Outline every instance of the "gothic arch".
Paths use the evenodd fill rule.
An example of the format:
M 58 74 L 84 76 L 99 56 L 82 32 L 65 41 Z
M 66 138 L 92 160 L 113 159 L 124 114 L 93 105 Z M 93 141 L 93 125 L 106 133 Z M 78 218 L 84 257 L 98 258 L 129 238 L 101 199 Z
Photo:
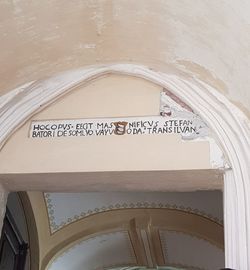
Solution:
M 246 270 L 250 268 L 250 197 L 249 193 L 250 187 L 250 174 L 249 170 L 250 158 L 250 136 L 249 121 L 242 112 L 215 89 L 199 80 L 195 79 L 187 79 L 171 75 L 153 71 L 146 67 L 132 64 L 114 64 L 116 65 L 93 66 L 79 70 L 67 72 L 48 79 L 29 83 L 19 88 L 0 98 L 0 145 L 2 147 L 8 138 L 27 120 L 33 115 L 80 84 L 83 84 L 97 77 L 110 73 L 124 74 L 143 78 L 166 88 L 192 108 L 207 124 L 211 129 L 215 138 L 227 156 L 231 168 L 225 169 L 225 181 L 224 185 L 225 199 L 225 204 L 224 208 L 225 216 L 225 241 L 226 267 L 229 267 L 240 270 Z M 0 201 L 4 202 L 4 192 Z

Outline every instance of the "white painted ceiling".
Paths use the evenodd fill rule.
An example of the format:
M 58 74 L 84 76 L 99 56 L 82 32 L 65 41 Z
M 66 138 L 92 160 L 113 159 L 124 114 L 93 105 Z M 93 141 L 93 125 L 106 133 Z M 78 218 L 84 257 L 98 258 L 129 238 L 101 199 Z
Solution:
M 51 270 L 92 270 L 103 269 L 109 267 L 114 267 L 117 265 L 125 265 L 123 266 L 136 264 L 136 260 L 134 252 L 130 241 L 128 232 L 124 231 L 117 231 L 119 232 L 114 232 L 100 235 L 81 242 L 71 248 L 67 250 L 59 257 L 54 261 L 48 269 Z
M 127 192 L 97 193 L 44 193 L 46 203 L 50 220 L 50 226 L 52 233 L 65 226 L 66 225 L 96 213 L 108 211 L 113 209 L 136 208 L 175 208 L 201 214 L 217 221 L 222 222 L 223 218 L 222 201 L 222 196 L 220 191 L 216 191 L 212 192 L 208 191 L 202 191 L 198 192 L 164 193 L 157 192 L 139 193 Z
M 191 235 L 179 232 L 173 231 L 168 231 L 160 230 L 160 236 L 161 240 L 164 251 L 164 256 L 166 261 L 167 261 L 172 265 L 178 266 L 180 267 L 191 266 L 198 269 L 217 270 L 223 268 L 224 254 L 223 250 L 216 247 L 203 239 L 200 239 Z
M 44 194 L 50 215 L 51 229 L 53 233 L 62 228 L 67 224 L 79 219 L 83 219 L 88 216 L 113 209 L 132 208 L 170 208 L 179 209 L 183 211 L 198 213 L 212 220 L 222 221 L 223 217 L 222 202 L 222 193 L 218 191 L 198 191 L 196 192 L 170 193 L 121 193 L 117 192 L 109 193 L 46 193 Z M 51 263 L 47 270 L 100 270 L 117 267 L 125 266 L 136 265 L 136 256 L 134 252 L 133 245 L 129 236 L 129 232 L 124 229 L 116 229 L 118 230 L 107 232 L 101 232 L 78 241 L 65 250 Z M 224 266 L 224 254 L 223 250 L 204 239 L 193 236 L 183 232 L 164 229 L 160 229 L 159 232 L 160 241 L 164 258 L 169 265 L 186 269 L 191 269 L 214 270 Z M 149 245 L 147 231 L 140 230 L 146 255 Z M 150 255 L 147 259 L 150 265 Z
M 63 252 L 48 268 L 48 270 L 101 270 L 120 266 L 121 267 L 136 265 L 136 259 L 128 233 L 125 231 L 119 231 L 96 236 L 82 241 Z M 199 269 L 206 270 L 216 270 L 222 268 L 224 264 L 224 251 L 204 240 L 184 233 L 172 231 L 162 231 L 160 233 L 160 239 L 162 243 L 164 258 L 168 261 L 169 265 L 183 269 L 188 269 L 195 270 Z

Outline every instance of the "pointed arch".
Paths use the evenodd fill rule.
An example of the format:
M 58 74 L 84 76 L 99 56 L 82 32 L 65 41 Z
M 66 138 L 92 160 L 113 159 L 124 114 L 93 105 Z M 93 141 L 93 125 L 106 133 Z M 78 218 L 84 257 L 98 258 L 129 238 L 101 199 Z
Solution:
M 21 87 L 0 98 L 0 145 L 2 147 L 8 138 L 26 121 L 33 115 L 73 89 L 80 84 L 84 84 L 98 77 L 111 73 L 125 74 L 142 78 L 162 86 L 166 88 L 192 108 L 207 124 L 211 129 L 215 138 L 222 148 L 227 156 L 230 163 L 231 169 L 225 170 L 225 204 L 224 208 L 225 216 L 225 238 L 226 266 L 240 270 L 245 270 L 250 269 L 250 199 L 249 191 L 250 189 L 250 172 L 249 168 L 250 160 L 250 128 L 249 121 L 245 115 L 224 96 L 210 86 L 199 80 L 182 78 L 175 75 L 160 73 L 143 66 L 128 64 L 114 64 L 116 65 L 94 66 L 78 70 L 63 73 L 48 79 L 39 81 L 32 82 Z

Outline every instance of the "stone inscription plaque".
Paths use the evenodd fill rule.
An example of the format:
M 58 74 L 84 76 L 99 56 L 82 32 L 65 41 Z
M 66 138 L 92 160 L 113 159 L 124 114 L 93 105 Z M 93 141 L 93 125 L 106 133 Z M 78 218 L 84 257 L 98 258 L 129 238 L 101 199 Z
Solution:
M 82 137 L 95 136 L 107 136 L 142 135 L 173 134 L 180 134 L 185 139 L 191 139 L 208 135 L 208 128 L 199 117 L 194 114 L 190 114 L 189 117 L 167 117 L 159 116 L 139 117 L 117 118 L 78 119 L 32 121 L 30 129 L 29 137 L 34 139 L 51 138 Z

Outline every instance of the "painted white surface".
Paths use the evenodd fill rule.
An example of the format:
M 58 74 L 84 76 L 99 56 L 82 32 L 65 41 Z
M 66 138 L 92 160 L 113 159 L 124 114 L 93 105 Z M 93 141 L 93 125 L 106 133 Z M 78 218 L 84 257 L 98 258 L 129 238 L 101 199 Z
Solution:
M 193 1 L 181 0 L 177 1 L 169 0 L 117 0 L 113 1 L 93 0 L 77 0 L 73 2 L 64 0 L 48 0 L 31 2 L 26 0 L 0 2 L 1 17 L 0 34 L 1 38 L 0 73 L 0 92 L 5 93 L 9 90 L 28 81 L 40 79 L 65 70 L 76 69 L 85 65 L 92 65 L 98 63 L 113 63 L 119 61 L 134 63 L 143 63 L 153 69 L 202 79 L 225 93 L 229 99 L 242 103 L 245 108 L 249 108 L 250 103 L 249 80 L 248 72 L 249 68 L 249 13 L 250 5 L 248 0 L 223 0 L 219 1 L 213 0 Z
M 57 127 L 52 124 L 53 130 L 46 130 L 44 135 L 49 135 L 48 131 L 56 135 L 60 124 L 60 136 L 62 132 L 62 123 L 60 119 L 70 119 L 63 122 L 66 128 L 67 136 L 39 138 L 37 133 L 44 132 L 36 130 L 36 137 L 29 138 L 30 130 L 30 125 L 29 121 L 17 131 L 5 145 L 0 154 L 0 173 L 17 173 L 82 172 L 107 171 L 174 170 L 211 169 L 210 160 L 209 143 L 205 141 L 192 141 L 184 142 L 181 138 L 181 134 L 172 134 L 176 128 L 174 118 L 167 116 L 163 117 L 159 116 L 160 106 L 160 99 L 162 87 L 140 78 L 112 74 L 97 79 L 86 85 L 81 85 L 75 89 L 34 116 L 31 120 L 33 126 L 37 126 L 43 122 L 41 129 L 49 123 L 58 123 Z M 151 136 L 134 135 L 126 134 L 122 136 L 70 136 L 79 121 L 86 121 L 94 126 L 92 122 L 113 121 L 108 118 L 124 121 L 145 120 L 152 120 L 152 116 L 157 118 L 155 124 L 158 123 L 157 115 L 163 124 L 168 121 L 168 134 L 155 134 L 148 124 L 146 131 Z M 189 111 L 182 111 L 182 106 L 173 107 L 169 101 L 166 105 L 174 108 L 173 117 L 184 119 L 188 118 L 200 131 L 200 126 L 205 126 L 198 116 Z M 82 134 L 80 129 L 80 135 L 86 135 L 86 131 Z
M 232 167 L 232 172 L 229 197 L 225 196 L 225 205 L 229 204 L 231 215 L 226 211 L 227 218 L 226 237 L 232 238 L 237 240 L 232 245 L 232 241 L 226 241 L 226 253 L 236 257 L 232 263 L 226 256 L 226 266 L 240 270 L 248 270 L 250 267 L 250 235 L 249 231 L 250 217 L 250 197 L 248 193 L 250 189 L 250 173 L 249 169 L 250 159 L 250 131 L 249 119 L 228 100 L 222 95 L 217 92 L 214 88 L 200 80 L 196 79 L 189 80 L 177 76 L 154 72 L 148 68 L 131 65 L 117 65 L 98 68 L 93 68 L 83 71 L 62 75 L 53 80 L 37 84 L 32 87 L 25 90 L 25 95 L 19 93 L 1 108 L 1 119 L 0 139 L 2 144 L 25 120 L 39 110 L 44 105 L 53 101 L 60 95 L 70 90 L 76 84 L 104 74 L 113 72 L 124 73 L 144 78 L 161 85 L 175 94 L 196 111 L 212 130 L 217 141 L 225 152 Z M 235 198 L 235 203 L 231 206 L 230 197 Z M 230 235 L 228 232 L 231 227 L 233 228 Z M 225 47 L 223 41 L 223 51 Z M 235 250 L 238 251 L 236 256 Z
M 77 243 L 73 243 L 71 247 L 67 247 L 63 252 L 55 257 L 46 269 L 49 270 L 80 270 L 84 269 L 89 270 L 99 270 L 111 268 L 118 266 L 124 266 L 135 265 L 137 264 L 133 248 L 127 231 L 117 231 L 95 236 L 88 239 L 84 239 Z M 180 232 L 160 230 L 160 239 L 163 253 L 166 265 L 179 267 L 185 269 L 196 269 L 213 270 L 222 268 L 224 265 L 224 252 L 220 249 L 205 240 Z M 149 261 L 149 267 L 153 267 L 153 262 L 149 260 L 151 259 L 147 233 L 143 230 L 142 235 L 143 243 L 147 257 Z
M 190 235 L 181 232 L 169 231 L 165 231 L 161 230 L 160 233 L 161 242 L 163 247 L 165 260 L 169 265 L 183 266 L 183 268 L 193 269 L 192 268 L 196 269 L 213 270 L 220 269 L 224 267 L 224 252 L 220 249 L 206 241 Z
M 112 232 L 84 240 L 80 242 L 68 249 L 52 262 L 51 265 L 47 267 L 47 270 L 99 270 L 109 267 L 132 265 L 136 265 L 136 260 L 129 236 L 127 231 L 121 231 L 117 232 Z
M 54 232 L 68 224 L 76 220 L 92 215 L 96 213 L 108 211 L 113 209 L 140 208 L 173 208 L 195 213 L 208 217 L 220 223 L 222 222 L 223 216 L 222 195 L 220 191 L 202 191 L 198 192 L 190 192 L 168 193 L 152 192 L 146 193 L 120 192 L 112 193 L 108 192 L 102 193 L 44 193 L 50 220 L 51 231 Z

